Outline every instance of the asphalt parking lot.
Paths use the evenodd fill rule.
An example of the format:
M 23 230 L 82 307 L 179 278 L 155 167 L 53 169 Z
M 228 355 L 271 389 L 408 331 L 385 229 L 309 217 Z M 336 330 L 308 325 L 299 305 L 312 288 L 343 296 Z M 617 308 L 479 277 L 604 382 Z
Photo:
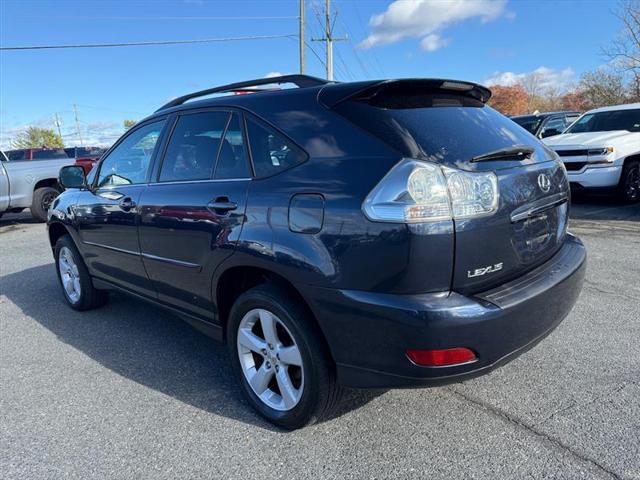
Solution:
M 589 264 L 585 288 L 573 312 L 549 338 L 515 361 L 485 377 L 452 386 L 431 389 L 351 392 L 335 419 L 292 433 L 277 430 L 259 418 L 245 403 L 231 374 L 225 348 L 195 331 L 173 315 L 136 300 L 115 294 L 103 309 L 84 313 L 73 312 L 62 301 L 43 224 L 33 223 L 28 215 L 7 215 L 0 220 L 0 476 L 5 479 L 87 478 L 262 478 L 595 478 L 640 479 L 640 206 L 621 206 L 609 200 L 588 198 L 574 206 L 571 228 L 588 246 Z

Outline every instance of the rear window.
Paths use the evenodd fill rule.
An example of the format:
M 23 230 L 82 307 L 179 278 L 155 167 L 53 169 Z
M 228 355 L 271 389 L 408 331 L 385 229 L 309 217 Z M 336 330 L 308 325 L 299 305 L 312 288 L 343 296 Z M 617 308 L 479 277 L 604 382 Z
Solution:
M 511 119 L 530 133 L 535 135 L 543 119 L 544 118 L 533 116 L 527 117 L 515 117 Z
M 14 150 L 12 151 L 8 151 L 7 150 L 6 155 L 9 160 L 14 161 L 25 160 L 26 156 L 26 152 L 23 150 Z
M 475 156 L 517 145 L 530 145 L 536 148 L 539 154 L 543 152 L 543 147 L 527 132 L 518 126 L 513 121 L 480 102 L 453 95 L 428 95 L 413 96 L 408 100 L 381 101 L 353 100 L 344 102 L 334 107 L 336 111 L 390 145 L 406 157 L 418 158 L 454 166 L 468 161 Z M 542 160 L 546 160 L 546 156 L 542 154 Z
M 105 149 L 100 147 L 70 147 L 64 149 L 67 155 L 71 158 L 96 157 L 100 157 L 105 151 Z
M 38 150 L 34 151 L 32 156 L 34 160 L 47 159 L 64 159 L 69 158 L 67 154 L 64 149 L 60 148 L 61 149 L 54 149 Z

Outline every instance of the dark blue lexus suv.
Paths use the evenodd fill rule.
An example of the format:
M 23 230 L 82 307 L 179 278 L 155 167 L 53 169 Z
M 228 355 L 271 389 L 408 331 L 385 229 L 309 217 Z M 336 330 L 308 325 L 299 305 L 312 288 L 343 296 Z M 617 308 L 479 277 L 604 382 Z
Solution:
M 298 428 L 329 415 L 344 387 L 418 387 L 456 382 L 488 372 L 534 346 L 563 320 L 578 298 L 584 277 L 586 253 L 582 243 L 567 231 L 569 191 L 565 169 L 555 154 L 518 125 L 485 105 L 491 91 L 474 83 L 436 79 L 412 79 L 334 83 L 299 74 L 216 87 L 175 99 L 132 128 L 106 153 L 87 178 L 79 165 L 62 168 L 59 181 L 68 189 L 56 199 L 49 212 L 48 232 L 64 297 L 72 309 L 85 310 L 105 304 L 109 290 L 123 291 L 173 310 L 204 332 L 228 344 L 234 370 L 250 403 L 267 419 L 286 428 Z M 290 84 L 298 88 L 272 88 L 266 84 Z

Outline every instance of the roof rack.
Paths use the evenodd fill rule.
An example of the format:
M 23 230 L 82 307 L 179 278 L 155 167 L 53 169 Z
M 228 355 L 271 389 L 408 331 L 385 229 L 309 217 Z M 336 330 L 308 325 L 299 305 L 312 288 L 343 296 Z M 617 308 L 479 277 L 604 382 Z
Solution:
M 298 88 L 302 88 L 323 85 L 330 82 L 326 80 L 311 76 L 298 74 L 264 78 L 234 83 L 222 86 L 206 89 L 179 97 L 167 103 L 158 109 L 156 112 L 180 105 L 191 99 L 218 93 L 224 93 L 236 91 L 247 91 L 250 87 L 254 87 L 262 85 L 279 84 L 290 83 L 295 84 Z

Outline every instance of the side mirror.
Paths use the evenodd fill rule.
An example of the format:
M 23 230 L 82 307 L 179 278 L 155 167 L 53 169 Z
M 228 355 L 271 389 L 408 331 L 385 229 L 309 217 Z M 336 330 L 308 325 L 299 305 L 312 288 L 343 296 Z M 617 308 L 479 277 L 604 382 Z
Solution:
M 560 130 L 556 129 L 546 129 L 541 132 L 541 138 L 544 138 L 552 136 L 558 135 L 562 132 Z
M 69 165 L 61 168 L 59 174 L 59 183 L 65 188 L 86 188 L 87 185 L 85 173 L 83 167 L 79 165 Z

